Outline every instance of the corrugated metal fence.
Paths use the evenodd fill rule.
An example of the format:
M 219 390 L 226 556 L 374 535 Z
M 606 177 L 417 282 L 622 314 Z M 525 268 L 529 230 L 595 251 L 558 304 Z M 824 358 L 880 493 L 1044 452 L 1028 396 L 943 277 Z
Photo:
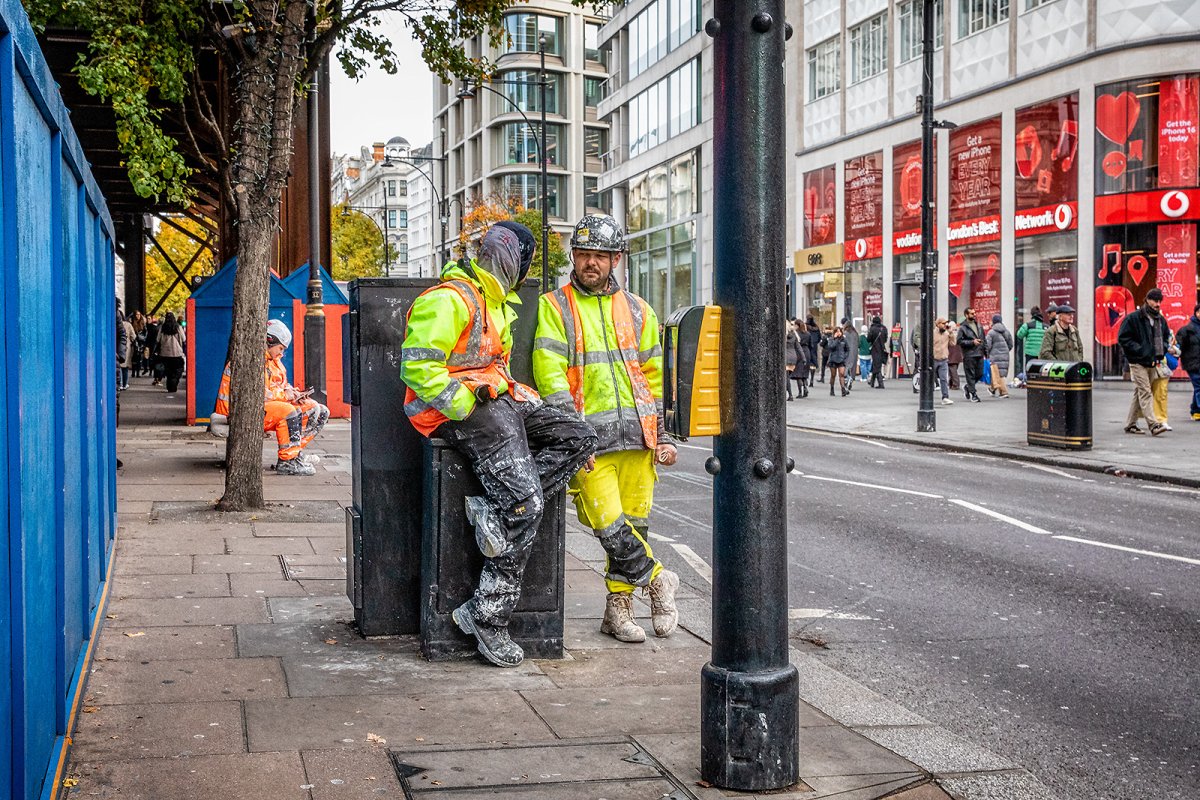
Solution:
M 111 220 L 24 11 L 17 0 L 0 0 L 0 326 L 0 388 L 0 444 L 6 452 L 0 468 L 0 490 L 5 516 L 0 522 L 0 799 L 52 797 L 105 584 L 116 516 L 115 469 L 115 408 L 114 237 Z

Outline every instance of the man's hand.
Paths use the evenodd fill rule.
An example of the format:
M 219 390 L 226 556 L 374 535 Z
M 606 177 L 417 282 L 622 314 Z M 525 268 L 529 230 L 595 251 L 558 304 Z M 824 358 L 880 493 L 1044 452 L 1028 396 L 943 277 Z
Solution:
M 659 444 L 655 449 L 656 463 L 666 466 L 671 466 L 675 464 L 677 460 L 677 450 L 675 446 L 669 443 Z
M 588 458 L 583 467 L 584 471 L 588 473 L 592 472 L 595 468 L 596 464 L 595 456 L 593 455 Z

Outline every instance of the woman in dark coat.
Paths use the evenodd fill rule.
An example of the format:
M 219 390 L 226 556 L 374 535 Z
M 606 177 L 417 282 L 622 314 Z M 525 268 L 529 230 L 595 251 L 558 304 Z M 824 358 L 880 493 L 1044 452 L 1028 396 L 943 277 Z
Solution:
M 808 338 L 809 372 L 809 378 L 808 383 L 810 387 L 814 385 L 815 372 L 817 368 L 822 338 L 821 330 L 813 316 L 808 316 L 805 326 Z
M 828 338 L 828 363 L 830 370 L 830 395 L 835 396 L 835 382 L 839 384 L 841 389 L 841 395 L 844 397 L 849 394 L 846 383 L 846 368 L 850 358 L 850 353 L 848 345 L 845 339 L 843 330 L 839 327 L 834 329 L 832 333 Z
M 871 348 L 871 359 L 872 363 L 871 372 L 868 384 L 874 388 L 883 389 L 884 385 L 883 373 L 888 355 L 888 347 L 890 336 L 888 329 L 883 325 L 880 316 L 872 316 L 872 322 L 867 335 Z

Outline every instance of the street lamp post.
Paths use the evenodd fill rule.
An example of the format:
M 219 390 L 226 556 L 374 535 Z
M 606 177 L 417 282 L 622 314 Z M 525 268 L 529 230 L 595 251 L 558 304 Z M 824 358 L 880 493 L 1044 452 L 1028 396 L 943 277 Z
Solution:
M 309 270 L 304 328 L 305 385 L 312 390 L 317 402 L 326 403 L 325 358 L 325 321 L 320 258 L 321 254 L 322 210 L 320 179 L 321 168 L 319 83 L 326 66 L 323 59 L 312 74 L 307 103 L 307 111 L 309 214 Z
M 917 432 L 936 432 L 936 413 L 933 406 L 933 369 L 932 348 L 934 311 L 933 294 L 936 278 L 936 251 L 934 247 L 933 223 L 934 181 L 933 158 L 935 127 L 933 112 L 933 84 L 934 0 L 923 0 L 922 111 L 922 132 L 921 153 L 922 175 L 921 220 L 922 263 L 921 296 L 921 326 L 919 364 L 919 405 L 917 419 Z
M 540 180 L 542 235 L 542 293 L 550 292 L 548 242 L 549 233 L 548 212 L 548 157 L 546 151 L 546 91 L 548 83 L 545 71 L 545 34 L 539 36 L 540 79 L 532 84 L 539 86 L 541 110 L 539 135 L 534 137 L 540 164 Z M 517 103 L 503 93 L 477 81 L 476 87 L 487 91 L 501 98 L 510 105 L 522 118 L 531 131 L 535 130 L 533 123 Z M 463 87 L 456 96 L 461 100 L 470 99 L 475 96 L 475 91 L 471 86 L 469 81 L 465 81 Z M 532 82 L 501 80 L 492 83 L 528 86 Z

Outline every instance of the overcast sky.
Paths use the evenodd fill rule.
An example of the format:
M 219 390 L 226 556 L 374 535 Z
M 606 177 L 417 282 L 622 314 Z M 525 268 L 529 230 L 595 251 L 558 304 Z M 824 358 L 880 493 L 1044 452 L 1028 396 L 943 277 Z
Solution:
M 338 154 L 357 153 L 360 146 L 386 141 L 396 135 L 404 137 L 414 147 L 422 146 L 432 140 L 432 76 L 420 57 L 420 49 L 401 24 L 386 25 L 399 58 L 400 72 L 394 76 L 387 75 L 382 70 L 374 69 L 356 82 L 347 77 L 336 59 L 331 59 L 331 151 Z

